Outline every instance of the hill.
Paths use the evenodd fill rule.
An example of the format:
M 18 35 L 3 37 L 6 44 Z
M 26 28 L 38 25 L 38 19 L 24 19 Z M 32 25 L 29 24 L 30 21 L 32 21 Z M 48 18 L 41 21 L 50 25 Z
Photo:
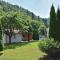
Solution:
M 42 18 L 38 16 L 37 16 L 32 12 L 28 11 L 30 10 L 25 9 L 20 6 L 20 7 L 17 5 L 13 5 L 7 2 L 3 1 L 0 0 L 0 11 L 6 12 L 12 12 L 10 11 L 18 12 L 19 11 L 22 16 L 22 13 L 25 17 L 29 16 L 32 20 L 36 20 L 41 21 L 45 24 L 46 27 L 47 25 L 48 18 Z M 2 12 L 0 12 L 0 13 L 1 13 Z
M 18 11 L 22 12 L 27 15 L 29 16 L 34 20 L 40 20 L 40 17 L 35 15 L 35 14 L 23 8 L 18 6 L 19 5 L 14 5 L 10 4 L 7 2 L 2 1 L 0 0 L 0 11 L 8 12 L 13 11 Z

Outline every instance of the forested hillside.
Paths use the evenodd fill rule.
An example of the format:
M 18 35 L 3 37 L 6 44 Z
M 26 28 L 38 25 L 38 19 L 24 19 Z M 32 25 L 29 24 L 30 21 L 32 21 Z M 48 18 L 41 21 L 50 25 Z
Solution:
M 13 11 L 17 11 L 24 12 L 22 13 L 29 16 L 33 19 L 36 20 L 40 20 L 39 16 L 37 16 L 33 13 L 23 8 L 16 5 L 13 5 L 3 1 L 0 1 L 0 11 L 8 12 Z

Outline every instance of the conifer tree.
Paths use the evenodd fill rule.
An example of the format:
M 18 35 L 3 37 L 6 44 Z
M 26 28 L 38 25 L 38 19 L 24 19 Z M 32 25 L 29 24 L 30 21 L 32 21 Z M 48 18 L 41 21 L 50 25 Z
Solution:
M 60 10 L 58 6 L 57 15 L 57 20 L 56 25 L 57 23 L 56 27 L 57 25 L 57 40 L 59 40 L 60 38 Z
M 49 36 L 50 38 L 54 38 L 55 40 L 56 36 L 56 15 L 54 6 L 52 5 L 50 13 L 50 25 L 49 32 Z

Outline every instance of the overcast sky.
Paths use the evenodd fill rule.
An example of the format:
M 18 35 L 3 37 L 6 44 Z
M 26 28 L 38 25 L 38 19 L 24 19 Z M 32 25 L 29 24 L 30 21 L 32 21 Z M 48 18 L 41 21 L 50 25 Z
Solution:
M 56 11 L 57 9 L 57 7 L 60 6 L 60 0 L 3 0 L 12 4 L 13 4 L 21 6 L 26 9 L 27 9 L 32 12 L 34 12 L 37 16 L 41 16 L 39 17 L 45 18 L 49 17 L 50 10 L 52 3 L 54 4 Z

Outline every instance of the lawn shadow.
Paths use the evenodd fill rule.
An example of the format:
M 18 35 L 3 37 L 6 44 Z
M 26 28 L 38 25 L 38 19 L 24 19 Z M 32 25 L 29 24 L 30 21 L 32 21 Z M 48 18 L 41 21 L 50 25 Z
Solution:
M 3 52 L 0 52 L 0 56 L 3 55 Z
M 45 56 L 39 58 L 38 60 L 60 60 L 60 56 L 58 57 L 52 57 L 47 55 L 43 55 Z
M 38 42 L 36 41 L 28 41 L 30 42 L 26 41 L 28 42 L 22 42 L 18 43 L 6 44 L 4 48 L 4 50 L 9 49 L 15 49 L 22 46 L 26 46 L 26 45 L 34 42 Z

